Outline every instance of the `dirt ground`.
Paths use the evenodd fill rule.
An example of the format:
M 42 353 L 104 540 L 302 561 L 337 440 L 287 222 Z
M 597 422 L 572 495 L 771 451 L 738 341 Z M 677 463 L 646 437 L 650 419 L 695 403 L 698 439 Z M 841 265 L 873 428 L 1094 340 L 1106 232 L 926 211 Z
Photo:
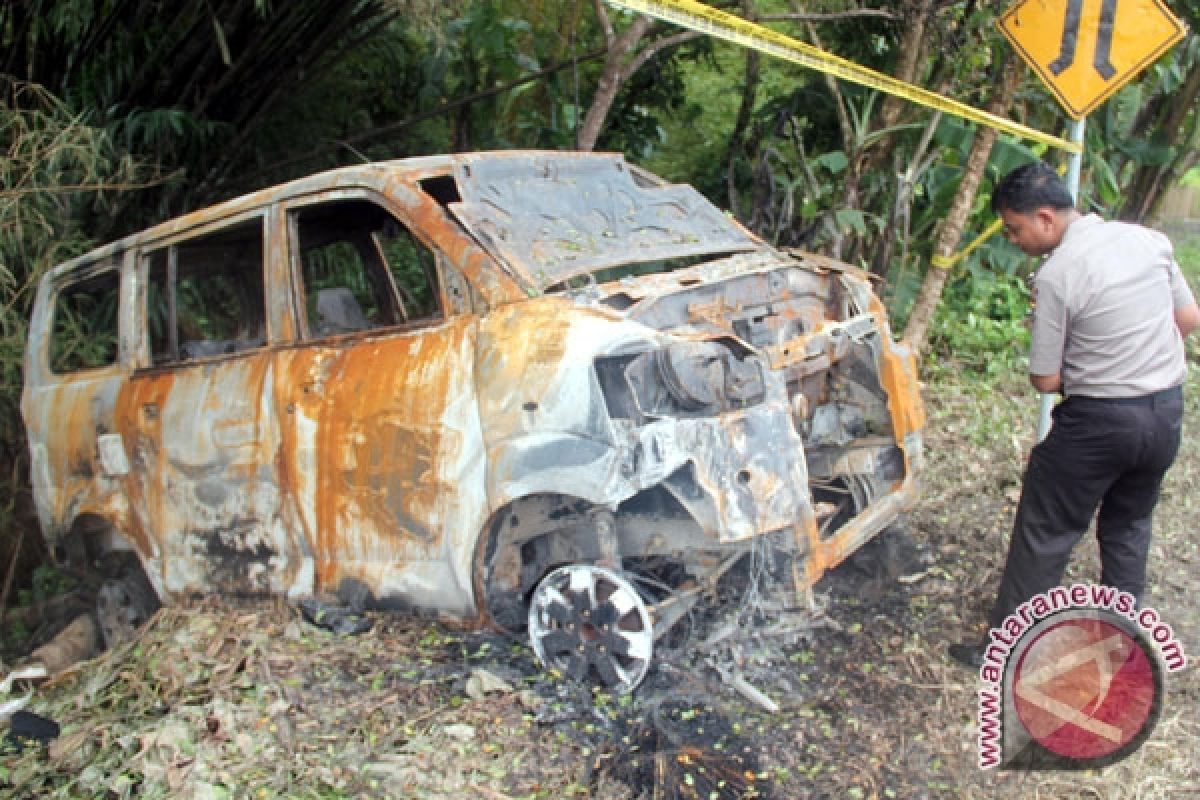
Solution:
M 0 748 L 0 795 L 17 797 L 354 798 L 907 798 L 1200 798 L 1200 683 L 1194 666 L 1171 676 L 1161 718 L 1151 738 L 1127 760 L 1095 772 L 998 773 L 977 768 L 976 675 L 947 660 L 945 644 L 978 633 L 995 588 L 1038 404 L 1023 387 L 984 387 L 947 377 L 932 380 L 926 392 L 930 418 L 924 498 L 889 544 L 837 570 L 817 586 L 816 609 L 775 610 L 759 591 L 743 592 L 685 624 L 632 697 L 572 684 L 540 668 L 525 642 L 449 629 L 432 620 L 392 614 L 373 615 L 370 633 L 340 637 L 309 625 L 287 606 L 199 606 L 160 611 L 138 642 L 94 658 L 37 690 L 29 710 L 57 721 L 62 732 L 48 747 Z M 1195 663 L 1200 656 L 1200 563 L 1195 526 L 1200 495 L 1200 437 L 1188 435 L 1158 509 L 1148 602 L 1170 623 Z M 1094 580 L 1099 570 L 1093 542 L 1078 547 L 1067 579 Z M 731 688 L 736 675 L 779 706 L 771 713 Z M 1194 378 L 1189 390 L 1188 430 L 1200 432 L 1200 386 Z M 754 569 L 745 569 L 742 588 L 758 589 Z

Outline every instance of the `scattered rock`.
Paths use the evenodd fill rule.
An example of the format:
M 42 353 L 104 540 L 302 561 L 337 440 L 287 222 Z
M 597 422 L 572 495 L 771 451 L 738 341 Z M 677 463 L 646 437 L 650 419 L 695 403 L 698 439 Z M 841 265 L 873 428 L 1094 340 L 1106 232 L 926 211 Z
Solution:
M 529 711 L 535 712 L 546 702 L 532 690 L 526 689 L 517 692 L 517 698 L 522 707 Z
M 468 742 L 474 739 L 476 734 L 476 730 L 474 726 L 468 724 L 458 723 L 444 726 L 443 730 L 446 735 L 459 741 Z
M 512 685 L 490 671 L 477 667 L 466 680 L 465 693 L 474 700 L 478 700 L 490 693 L 510 693 L 514 690 Z

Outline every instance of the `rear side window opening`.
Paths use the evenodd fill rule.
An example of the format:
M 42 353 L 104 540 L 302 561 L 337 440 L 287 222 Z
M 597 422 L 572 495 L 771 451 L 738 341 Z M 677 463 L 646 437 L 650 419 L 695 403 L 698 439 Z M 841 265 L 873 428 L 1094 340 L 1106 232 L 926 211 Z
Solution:
M 257 218 L 210 234 L 201 236 L 147 253 L 147 322 L 152 363 L 156 366 L 227 354 L 262 346 L 266 340 L 263 243 L 263 220 Z
M 50 343 L 50 366 L 53 373 L 62 374 L 107 367 L 116 363 L 118 355 L 118 332 L 120 283 L 118 270 L 111 269 L 59 288 L 55 298 Z

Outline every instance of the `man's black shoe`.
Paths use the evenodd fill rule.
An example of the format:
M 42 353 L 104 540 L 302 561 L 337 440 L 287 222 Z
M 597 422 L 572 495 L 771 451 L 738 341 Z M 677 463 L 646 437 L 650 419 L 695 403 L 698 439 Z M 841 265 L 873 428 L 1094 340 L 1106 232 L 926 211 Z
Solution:
M 947 651 L 951 658 L 958 663 L 964 666 L 977 669 L 983 664 L 985 652 L 985 644 L 978 642 L 963 642 L 949 645 Z

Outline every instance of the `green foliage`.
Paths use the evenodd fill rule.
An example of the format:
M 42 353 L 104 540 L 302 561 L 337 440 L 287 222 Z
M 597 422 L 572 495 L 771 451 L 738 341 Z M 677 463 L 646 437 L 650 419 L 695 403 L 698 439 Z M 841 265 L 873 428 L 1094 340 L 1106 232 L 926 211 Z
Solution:
M 48 88 L 84 123 L 106 135 L 110 143 L 144 163 L 151 163 L 176 179 L 159 185 L 155 192 L 124 196 L 124 214 L 89 213 L 84 221 L 101 239 L 109 239 L 170 215 L 226 196 L 225 183 L 310 145 L 303 133 L 324 128 L 311 123 L 340 108 L 309 106 L 288 120 L 290 138 L 286 152 L 260 150 L 261 134 L 289 98 L 302 97 L 351 51 L 381 35 L 394 14 L 378 0 L 295 0 L 286 4 L 257 0 L 143 0 L 115 3 L 89 3 L 76 0 L 49 0 L 35 4 L 0 5 L 0 70 Z
M 552 44 L 547 38 L 548 30 L 535 30 L 532 24 L 501 3 L 471 3 L 460 17 L 446 23 L 446 47 L 436 58 L 446 66 L 439 91 L 447 98 L 469 95 L 490 87 L 511 83 L 525 74 L 539 70 Z M 546 121 L 537 102 L 553 92 L 549 86 L 526 85 L 519 91 L 509 92 L 480 101 L 454 117 L 456 139 L 478 148 L 534 146 Z
M 107 366 L 115 363 L 117 356 L 119 288 L 116 271 L 109 271 L 89 281 L 74 285 L 58 294 L 50 350 L 50 367 L 58 373 Z
M 118 190 L 145 185 L 148 174 L 117 148 L 108 134 L 84 123 L 82 114 L 72 112 L 63 102 L 38 86 L 0 77 L 0 463 L 9 466 L 0 476 L 0 563 L 9 564 L 12 514 L 17 487 L 24 484 L 26 448 L 19 413 L 22 369 L 28 314 L 36 281 L 54 264 L 85 251 L 91 244 L 80 223 L 85 214 L 110 210 Z M 79 325 L 90 326 L 92 309 L 79 308 L 71 318 Z M 26 536 L 25 553 L 37 552 L 36 535 Z
M 0 146 L 5 154 L 0 162 L 0 288 L 6 292 L 6 307 L 11 299 L 27 300 L 28 285 L 50 266 L 82 252 L 91 244 L 79 226 L 84 212 L 104 212 L 112 209 L 113 192 L 148 185 L 132 159 L 115 147 L 109 134 L 84 123 L 84 114 L 73 112 L 60 100 L 38 86 L 0 77 Z
M 31 589 L 24 593 L 22 597 L 22 604 L 26 605 L 44 601 L 61 594 L 74 586 L 74 581 L 53 565 L 45 564 L 40 566 L 33 571 Z
M 929 355 L 930 365 L 994 377 L 1021 370 L 1027 356 L 1029 335 L 1026 319 L 1030 310 L 1028 289 L 1023 278 L 1005 273 L 969 272 L 949 283 L 931 329 Z
M 1147 69 L 1138 80 L 1127 85 L 1088 118 L 1084 177 L 1081 195 L 1084 208 L 1138 222 L 1150 217 L 1168 188 L 1178 182 L 1197 161 L 1196 144 L 1200 135 L 1200 112 L 1196 109 L 1200 88 L 1192 76 L 1200 66 L 1200 37 L 1194 31 Z M 1196 18 L 1198 6 L 1181 4 L 1176 11 L 1186 17 Z

